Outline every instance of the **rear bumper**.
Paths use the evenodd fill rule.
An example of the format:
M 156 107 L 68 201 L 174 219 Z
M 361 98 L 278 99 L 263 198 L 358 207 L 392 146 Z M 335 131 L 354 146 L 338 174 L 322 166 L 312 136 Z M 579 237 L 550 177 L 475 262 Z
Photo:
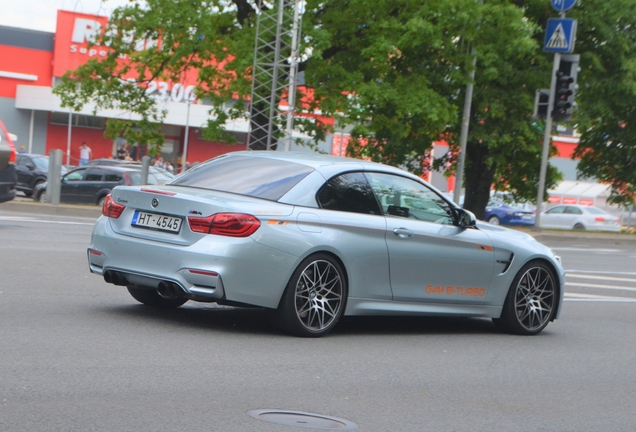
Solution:
M 87 255 L 90 272 L 103 276 L 108 270 L 122 274 L 131 285 L 157 288 L 162 281 L 176 284 L 193 300 L 225 300 L 257 306 L 272 308 L 277 307 L 298 258 L 258 243 L 249 238 L 233 238 L 208 235 L 192 245 L 184 246 L 121 235 L 113 231 L 108 218 L 100 217 L 96 223 Z

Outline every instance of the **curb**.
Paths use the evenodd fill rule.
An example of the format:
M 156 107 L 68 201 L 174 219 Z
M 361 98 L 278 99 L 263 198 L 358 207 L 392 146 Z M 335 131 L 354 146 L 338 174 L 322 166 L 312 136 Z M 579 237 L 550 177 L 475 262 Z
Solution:
M 0 204 L 0 210 L 6 211 L 17 212 L 55 215 L 58 216 L 84 217 L 97 219 L 101 214 L 101 207 L 97 206 L 90 206 L 62 204 L 55 206 L 51 204 L 35 202 L 11 201 Z
M 542 242 L 546 240 L 559 241 L 571 241 L 579 238 L 604 240 L 614 242 L 619 241 L 636 242 L 636 235 L 626 233 L 604 232 L 582 231 L 543 230 L 525 229 L 516 229 L 534 237 L 537 241 Z

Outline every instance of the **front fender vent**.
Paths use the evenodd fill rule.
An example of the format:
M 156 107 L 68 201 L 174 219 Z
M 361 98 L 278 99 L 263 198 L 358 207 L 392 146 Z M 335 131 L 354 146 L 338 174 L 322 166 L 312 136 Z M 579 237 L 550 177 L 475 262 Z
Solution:
M 504 267 L 500 274 L 501 275 L 506 273 L 510 267 L 514 259 L 514 253 L 511 253 L 508 259 L 497 259 L 497 263 L 500 264 L 504 265 Z

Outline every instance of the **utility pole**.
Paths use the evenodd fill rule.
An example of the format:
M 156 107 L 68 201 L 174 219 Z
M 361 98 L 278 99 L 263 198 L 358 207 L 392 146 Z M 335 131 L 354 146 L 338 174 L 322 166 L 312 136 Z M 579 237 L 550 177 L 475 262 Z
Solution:
M 550 0 L 554 9 L 560 12 L 560 19 L 552 19 L 548 20 L 548 25 L 546 29 L 546 36 L 544 46 L 544 52 L 554 52 L 554 59 L 552 72 L 547 114 L 544 135 L 540 173 L 537 197 L 537 207 L 535 219 L 535 229 L 540 229 L 541 214 L 546 181 L 547 167 L 552 129 L 552 123 L 556 98 L 557 76 L 561 62 L 561 53 L 571 53 L 573 50 L 576 31 L 576 20 L 566 19 L 566 11 L 570 9 L 575 5 L 577 0 Z
M 274 0 L 270 2 L 263 0 L 258 0 L 256 7 L 257 21 L 254 54 L 254 62 L 252 72 L 252 88 L 250 104 L 250 123 L 251 127 L 247 146 L 248 150 L 276 150 L 278 139 L 281 135 L 277 125 L 282 123 L 280 116 L 278 102 L 285 87 L 290 89 L 288 96 L 290 108 L 287 119 L 288 130 L 293 127 L 293 101 L 295 97 L 296 63 L 298 55 L 292 46 L 294 42 L 298 44 L 298 34 L 300 26 L 300 6 L 301 0 Z

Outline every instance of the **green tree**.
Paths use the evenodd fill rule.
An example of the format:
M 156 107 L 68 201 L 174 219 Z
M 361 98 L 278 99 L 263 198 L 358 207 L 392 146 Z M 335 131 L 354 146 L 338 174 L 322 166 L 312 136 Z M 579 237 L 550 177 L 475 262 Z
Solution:
M 440 137 L 448 140 L 453 148 L 457 148 L 463 94 L 472 65 L 471 46 L 477 52 L 477 70 L 466 166 L 466 208 L 482 216 L 492 183 L 509 188 L 520 197 L 531 198 L 536 195 L 541 147 L 541 125 L 530 118 L 535 88 L 546 87 L 549 80 L 549 60 L 540 50 L 540 28 L 527 13 L 538 1 L 522 7 L 505 0 L 490 0 L 483 3 L 473 0 L 377 0 L 371 3 L 367 0 L 307 0 L 303 22 L 303 50 L 311 55 L 300 65 L 314 94 L 312 105 L 303 109 L 317 108 L 352 128 L 353 143 L 350 154 L 408 168 L 415 173 L 422 172 L 422 156 Z M 143 9 L 136 3 L 116 10 L 109 22 L 109 28 L 96 43 L 112 48 L 106 60 L 93 60 L 67 75 L 56 91 L 68 106 L 78 107 L 92 100 L 98 108 L 117 108 L 130 111 L 140 119 L 134 122 L 110 121 L 107 133 L 114 137 L 122 134 L 131 141 L 158 143 L 163 139 L 158 128 L 165 114 L 145 90 L 151 80 L 180 82 L 187 73 L 197 73 L 197 95 L 213 102 L 207 138 L 223 138 L 222 124 L 229 118 L 246 114 L 242 103 L 227 110 L 228 102 L 245 100 L 250 92 L 254 39 L 254 11 L 248 0 L 149 0 Z M 297 126 L 320 140 L 330 128 L 309 119 L 300 119 Z M 548 185 L 557 178 L 553 169 L 549 171 Z M 545 9 L 537 7 L 538 15 L 545 15 Z
M 469 48 L 473 46 L 477 54 L 475 88 L 467 153 L 465 207 L 481 217 L 488 201 L 492 184 L 511 190 L 517 197 L 529 199 L 536 197 L 543 135 L 540 124 L 531 118 L 535 90 L 549 83 L 549 61 L 539 48 L 540 27 L 524 14 L 525 9 L 504 0 L 481 3 L 473 0 L 419 1 L 404 0 L 376 1 L 371 8 L 366 1 L 316 1 L 312 15 L 318 23 L 307 29 L 316 51 L 307 63 L 307 80 L 316 90 L 322 110 L 353 126 L 354 144 L 351 149 L 352 154 L 370 157 L 374 160 L 407 167 L 415 172 L 422 171 L 421 157 L 434 141 L 444 137 L 457 152 L 460 127 L 459 107 L 463 106 L 464 92 L 472 62 Z M 548 186 L 558 179 L 558 172 L 552 167 L 548 172 Z M 369 140 L 376 145 L 365 145 Z
M 196 75 L 196 96 L 210 100 L 212 104 L 207 138 L 231 140 L 221 127 L 229 117 L 244 115 L 243 104 L 233 102 L 244 100 L 250 94 L 251 80 L 247 73 L 252 64 L 254 41 L 253 10 L 246 0 L 199 0 L 185 1 L 163 0 L 147 0 L 143 9 L 137 1 L 114 11 L 104 32 L 97 37 L 93 44 L 110 48 L 106 58 L 90 60 L 74 71 L 68 72 L 54 91 L 61 97 L 63 105 L 77 109 L 90 102 L 95 103 L 95 109 L 118 109 L 131 114 L 135 121 L 109 119 L 106 135 L 113 138 L 121 135 L 133 142 L 149 143 L 155 151 L 164 139 L 160 129 L 165 113 L 156 97 L 146 94 L 151 82 L 159 80 L 175 84 L 183 83 L 186 76 Z
M 615 0 L 611 2 L 588 0 L 579 4 L 567 15 L 578 19 L 578 28 L 576 51 L 581 53 L 581 70 L 578 76 L 579 87 L 576 97 L 578 108 L 575 119 L 582 134 L 574 156 L 581 158 L 578 168 L 583 177 L 592 177 L 611 184 L 613 189 L 612 201 L 624 204 L 633 204 L 636 191 L 636 3 L 630 0 Z

